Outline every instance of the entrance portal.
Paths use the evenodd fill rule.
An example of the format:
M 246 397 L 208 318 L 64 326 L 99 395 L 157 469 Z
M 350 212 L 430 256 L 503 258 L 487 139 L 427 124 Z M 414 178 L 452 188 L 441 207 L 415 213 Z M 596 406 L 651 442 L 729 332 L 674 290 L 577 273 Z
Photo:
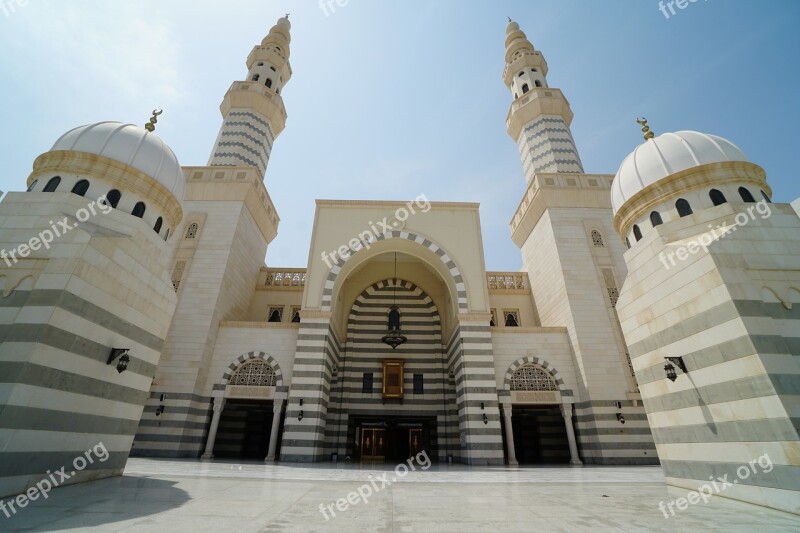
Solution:
M 555 406 L 532 406 L 522 407 L 514 406 L 512 413 L 512 422 L 514 437 L 514 445 L 517 459 L 520 464 L 568 464 L 570 460 L 569 446 L 564 419 L 559 408 Z
M 268 452 L 269 440 L 273 414 L 273 402 L 237 400 L 227 400 L 221 417 L 213 452 L 216 458 L 225 459 L 257 460 L 263 461 Z
M 426 450 L 428 457 L 436 457 L 430 443 L 436 442 L 434 433 L 436 425 L 435 417 L 425 418 L 379 417 L 357 417 L 352 419 L 349 430 L 349 440 L 354 459 L 366 462 L 394 462 L 399 463 Z

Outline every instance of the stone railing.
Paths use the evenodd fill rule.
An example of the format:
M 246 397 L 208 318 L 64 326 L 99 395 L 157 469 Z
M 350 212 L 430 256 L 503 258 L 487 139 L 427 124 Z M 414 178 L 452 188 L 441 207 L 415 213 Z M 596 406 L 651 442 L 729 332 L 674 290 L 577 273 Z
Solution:
M 487 272 L 487 280 L 489 291 L 495 291 L 526 290 L 529 288 L 526 282 L 527 274 L 518 272 Z
M 268 268 L 261 271 L 266 273 L 264 285 L 268 287 L 304 287 L 306 281 L 307 273 L 306 269 L 290 269 Z

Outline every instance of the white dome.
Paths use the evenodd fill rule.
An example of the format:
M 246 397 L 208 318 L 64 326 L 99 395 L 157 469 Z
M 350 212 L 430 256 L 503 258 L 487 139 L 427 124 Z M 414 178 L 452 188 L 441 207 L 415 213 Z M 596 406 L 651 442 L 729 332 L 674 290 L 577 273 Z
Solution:
M 106 157 L 130 166 L 155 179 L 174 195 L 179 202 L 183 201 L 185 185 L 184 174 L 174 152 L 155 134 L 135 125 L 109 121 L 79 127 L 69 131 L 60 137 L 50 151 L 58 151 L 62 150 L 84 152 Z
M 615 215 L 622 205 L 637 193 L 664 178 L 684 170 L 706 164 L 730 161 L 748 161 L 745 155 L 736 145 L 721 137 L 692 131 L 681 131 L 673 133 L 665 133 L 654 138 L 637 147 L 623 162 L 613 182 L 611 196 L 613 211 Z

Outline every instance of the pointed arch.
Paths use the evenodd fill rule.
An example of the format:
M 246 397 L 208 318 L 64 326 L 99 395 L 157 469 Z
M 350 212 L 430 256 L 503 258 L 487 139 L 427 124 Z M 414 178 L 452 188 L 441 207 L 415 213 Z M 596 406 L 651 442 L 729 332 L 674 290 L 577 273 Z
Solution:
M 450 274 L 454 283 L 459 313 L 467 313 L 469 306 L 466 285 L 462 274 L 452 258 L 439 246 L 429 239 L 414 233 L 403 231 L 392 231 L 377 235 L 375 242 L 391 239 L 404 239 L 420 245 L 436 255 Z M 340 273 L 345 264 L 357 255 L 364 252 L 363 248 L 357 251 L 351 250 L 351 254 L 345 258 L 339 258 L 338 262 L 331 267 L 324 285 L 321 305 L 322 311 L 331 311 L 333 291 Z

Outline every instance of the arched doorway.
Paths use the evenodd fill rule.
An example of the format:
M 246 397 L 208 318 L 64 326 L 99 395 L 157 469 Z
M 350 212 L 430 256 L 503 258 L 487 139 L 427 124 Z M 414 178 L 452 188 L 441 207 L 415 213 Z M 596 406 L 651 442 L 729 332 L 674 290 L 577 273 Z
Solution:
M 450 377 L 442 346 L 442 322 L 437 305 L 429 295 L 414 283 L 400 279 L 388 278 L 367 286 L 355 299 L 348 314 L 347 330 L 347 348 L 340 360 L 332 382 L 329 412 L 336 414 L 328 420 L 327 434 L 333 438 L 328 448 L 354 461 L 369 462 L 399 462 L 424 451 L 433 460 L 445 460 L 458 445 L 458 417 L 454 383 Z M 392 321 L 393 328 L 399 318 L 401 333 L 408 339 L 395 349 L 381 341 Z M 392 393 L 385 388 L 392 372 L 396 372 L 395 385 L 399 387 L 400 394 Z M 406 262 L 401 269 L 412 270 L 413 259 L 403 258 Z M 399 314 L 391 314 L 394 307 Z
M 559 406 L 560 394 L 555 380 L 548 372 L 537 365 L 528 363 L 515 370 L 511 380 L 511 390 L 514 401 L 512 419 L 516 457 L 519 464 L 565 464 L 570 462 L 570 451 L 563 417 Z M 539 403 L 549 401 L 553 403 Z
M 512 464 L 582 464 L 578 454 L 572 419 L 572 391 L 566 388 L 557 371 L 547 362 L 535 357 L 526 357 L 518 360 L 510 366 L 505 377 L 504 390 L 501 394 L 504 400 L 503 409 L 503 421 L 508 461 Z
M 271 460 L 278 454 L 279 428 L 282 421 L 283 392 L 279 393 L 281 377 L 280 369 L 272 358 L 261 352 L 250 352 L 231 364 L 220 385 L 216 386 L 213 408 L 213 415 L 208 435 L 204 459 Z

